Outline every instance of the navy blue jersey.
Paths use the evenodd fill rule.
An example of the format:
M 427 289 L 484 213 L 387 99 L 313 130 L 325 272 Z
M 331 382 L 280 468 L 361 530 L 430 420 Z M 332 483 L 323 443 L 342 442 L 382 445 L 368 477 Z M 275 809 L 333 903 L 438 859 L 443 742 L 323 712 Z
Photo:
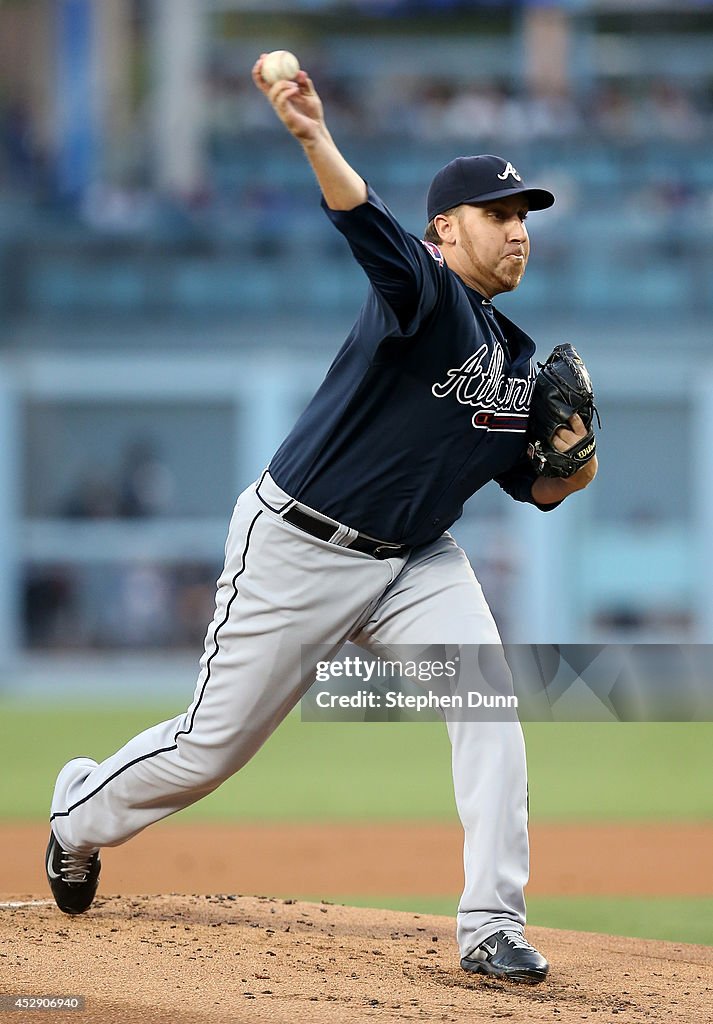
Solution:
M 271 461 L 269 471 L 279 486 L 297 500 L 357 530 L 386 541 L 417 545 L 434 540 L 461 516 L 464 502 L 493 478 L 516 500 L 530 502 L 535 473 L 525 454 L 525 432 L 535 376 L 531 359 L 536 349 L 531 339 L 447 267 L 438 248 L 407 233 L 370 188 L 367 202 L 350 211 L 334 211 L 322 204 L 369 278 L 370 288 L 358 319 L 309 404 Z

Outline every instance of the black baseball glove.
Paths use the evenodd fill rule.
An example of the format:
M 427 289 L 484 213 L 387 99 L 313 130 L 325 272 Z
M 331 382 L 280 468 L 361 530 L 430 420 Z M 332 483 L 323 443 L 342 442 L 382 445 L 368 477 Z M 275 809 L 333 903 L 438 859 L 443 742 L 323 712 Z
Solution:
M 528 453 L 538 474 L 547 477 L 569 478 L 595 455 L 596 445 L 592 424 L 595 413 L 600 427 L 598 412 L 595 407 L 592 385 L 587 369 L 572 344 L 561 344 L 555 348 L 544 364 L 539 362 L 540 371 L 535 380 L 528 424 Z M 569 420 L 575 413 L 579 414 L 587 431 L 587 435 L 565 452 L 558 451 L 552 444 L 555 433 L 560 426 L 570 427 Z

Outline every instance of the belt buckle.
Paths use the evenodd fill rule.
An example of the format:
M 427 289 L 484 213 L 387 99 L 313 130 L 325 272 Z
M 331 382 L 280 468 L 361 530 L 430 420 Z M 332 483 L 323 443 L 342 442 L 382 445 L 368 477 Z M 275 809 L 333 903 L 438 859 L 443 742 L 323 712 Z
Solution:
M 373 553 L 374 557 L 379 557 L 381 552 L 387 552 L 392 551 L 396 554 L 400 548 L 400 545 L 384 544 L 379 544 L 374 548 Z M 388 557 L 388 553 L 387 555 L 383 557 Z

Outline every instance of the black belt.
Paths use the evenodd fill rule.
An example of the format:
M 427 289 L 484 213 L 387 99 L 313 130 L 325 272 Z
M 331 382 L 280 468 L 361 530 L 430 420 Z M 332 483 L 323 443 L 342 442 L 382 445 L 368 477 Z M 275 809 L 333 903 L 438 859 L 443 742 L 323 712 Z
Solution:
M 302 509 L 293 506 L 281 516 L 284 520 L 316 538 L 326 541 L 330 541 L 338 527 L 338 523 L 331 524 L 311 515 Z M 355 539 L 343 546 L 368 554 L 377 559 L 385 559 L 391 557 L 400 557 L 406 553 L 408 549 L 406 545 L 391 544 L 383 542 L 359 533 Z

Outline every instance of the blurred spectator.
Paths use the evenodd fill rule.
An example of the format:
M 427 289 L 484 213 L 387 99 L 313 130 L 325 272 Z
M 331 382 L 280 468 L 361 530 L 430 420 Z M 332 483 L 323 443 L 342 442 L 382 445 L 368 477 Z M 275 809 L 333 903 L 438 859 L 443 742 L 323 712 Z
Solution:
M 526 124 L 531 138 L 561 138 L 579 134 L 583 129 L 583 119 L 572 96 L 565 92 L 552 91 L 532 94 L 526 101 Z
M 150 190 L 145 188 L 96 182 L 87 192 L 83 200 L 81 210 L 85 224 L 94 230 L 125 234 L 129 235 L 142 232 L 154 225 L 157 216 L 156 201 Z
M 692 141 L 703 137 L 705 130 L 705 121 L 701 110 L 697 108 L 696 99 L 679 84 L 666 80 L 654 81 L 648 93 L 644 96 L 640 115 L 646 133 L 652 137 L 680 141 Z
M 638 120 L 635 105 L 631 97 L 623 87 L 612 83 L 601 87 L 587 104 L 585 116 L 594 132 L 623 141 L 630 139 L 637 133 Z
M 139 440 L 130 445 L 124 457 L 118 484 L 118 515 L 125 517 L 147 517 L 165 514 L 170 511 L 173 502 L 175 487 L 173 475 L 168 467 L 161 459 L 153 442 L 149 440 Z
M 445 79 L 425 79 L 420 86 L 420 91 L 415 95 L 409 119 L 410 134 L 425 141 L 440 141 L 446 133 L 445 127 L 447 114 L 457 94 L 455 87 Z
M 120 645 L 128 648 L 162 646 L 169 644 L 174 640 L 173 604 L 168 569 L 163 566 L 144 564 L 127 565 L 120 574 L 117 599 L 113 606 L 110 624 L 111 628 L 105 640 L 108 646 Z
M 124 517 L 129 518 L 151 517 L 168 513 L 173 505 L 175 482 L 171 470 L 161 459 L 152 440 L 141 439 L 131 443 L 122 457 L 120 469 L 116 478 L 95 467 L 91 467 L 83 473 L 62 506 L 61 514 L 69 518 L 99 519 Z
M 16 99 L 9 102 L 0 112 L 0 149 L 2 153 L 2 162 L 7 186 L 12 189 L 20 188 L 30 192 L 34 191 L 40 183 L 42 163 L 41 155 L 37 146 L 29 110 L 21 100 Z
M 69 518 L 99 519 L 116 517 L 118 510 L 118 494 L 116 486 L 102 471 L 92 467 L 85 472 L 72 489 L 61 510 L 61 514 Z
M 66 641 L 68 618 L 74 611 L 74 595 L 70 573 L 60 568 L 54 569 L 30 569 L 25 581 L 24 592 L 24 613 L 25 641 L 31 648 L 63 645 Z

